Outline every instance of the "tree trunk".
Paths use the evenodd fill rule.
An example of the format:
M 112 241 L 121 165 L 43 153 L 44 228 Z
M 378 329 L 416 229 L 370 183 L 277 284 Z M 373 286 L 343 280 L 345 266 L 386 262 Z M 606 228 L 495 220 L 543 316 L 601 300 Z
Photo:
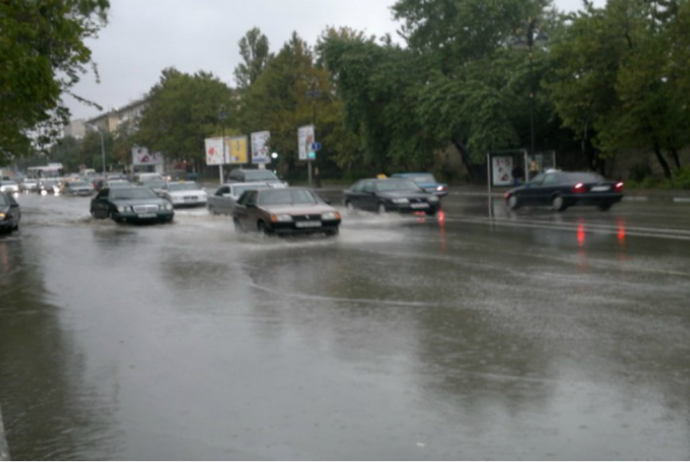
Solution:
M 672 146 L 669 150 L 669 151 L 677 169 L 681 169 L 681 165 L 679 157 L 677 150 L 673 147 Z
M 656 157 L 664 172 L 664 176 L 668 179 L 672 178 L 671 177 L 671 171 L 669 165 L 666 160 L 663 156 L 659 145 L 656 140 L 654 143 L 654 150 Z
M 475 178 L 470 155 L 467 149 L 463 143 L 454 138 L 451 139 L 453 144 L 458 150 L 461 155 L 462 160 L 468 174 L 470 183 L 475 183 Z

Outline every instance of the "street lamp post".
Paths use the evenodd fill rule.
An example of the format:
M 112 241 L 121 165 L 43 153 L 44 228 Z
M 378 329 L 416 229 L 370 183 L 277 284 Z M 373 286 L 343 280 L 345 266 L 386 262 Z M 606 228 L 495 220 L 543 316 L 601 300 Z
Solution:
M 222 107 L 218 114 L 218 118 L 221 123 L 222 133 L 222 154 L 223 162 L 225 162 L 225 131 L 224 133 L 225 124 L 224 122 L 228 115 L 225 107 Z M 223 165 L 222 163 L 219 167 L 220 184 L 222 185 L 224 182 Z
M 106 173 L 106 165 L 105 156 L 104 141 L 104 137 L 102 132 L 98 126 L 91 124 L 87 124 L 87 126 L 91 127 L 91 128 L 99 133 L 101 141 L 102 166 L 102 174 L 105 181 Z

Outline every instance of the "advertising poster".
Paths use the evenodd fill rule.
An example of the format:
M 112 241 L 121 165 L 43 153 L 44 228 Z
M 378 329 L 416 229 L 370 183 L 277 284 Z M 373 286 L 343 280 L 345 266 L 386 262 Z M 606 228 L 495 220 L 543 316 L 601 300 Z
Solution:
M 218 137 L 214 138 L 205 139 L 206 165 L 221 165 L 225 164 L 223 152 L 222 137 Z
M 513 156 L 494 156 L 491 158 L 492 164 L 492 184 L 495 186 L 509 186 L 513 184 L 512 172 L 513 166 Z
M 265 164 L 269 162 L 269 153 L 270 131 L 262 131 L 260 132 L 251 133 L 251 142 L 252 164 Z
M 148 148 L 144 147 L 133 147 L 132 150 L 132 163 L 134 166 L 151 165 L 156 165 L 163 164 L 163 156 L 160 152 L 149 153 Z
M 248 162 L 248 144 L 246 136 L 238 136 L 236 137 L 226 137 L 225 146 L 225 163 L 230 164 L 244 164 Z
M 300 127 L 298 130 L 298 154 L 299 160 L 304 161 L 308 161 L 308 154 L 310 151 L 311 144 L 316 141 L 315 140 L 314 128 L 313 124 L 308 126 Z

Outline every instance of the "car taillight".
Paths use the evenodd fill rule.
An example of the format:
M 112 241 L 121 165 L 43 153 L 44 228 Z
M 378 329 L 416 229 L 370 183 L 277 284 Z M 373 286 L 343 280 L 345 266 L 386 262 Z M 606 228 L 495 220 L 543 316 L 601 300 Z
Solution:
M 510 197 L 510 193 L 505 193 L 504 197 L 505 199 L 509 199 Z
M 437 191 L 445 191 L 447 189 L 446 186 L 438 186 L 437 189 Z
M 582 183 L 577 183 L 573 188 L 573 192 L 576 193 L 584 193 L 586 190 L 585 185 Z
M 623 190 L 624 183 L 622 182 L 617 182 L 614 188 L 616 192 L 622 192 Z

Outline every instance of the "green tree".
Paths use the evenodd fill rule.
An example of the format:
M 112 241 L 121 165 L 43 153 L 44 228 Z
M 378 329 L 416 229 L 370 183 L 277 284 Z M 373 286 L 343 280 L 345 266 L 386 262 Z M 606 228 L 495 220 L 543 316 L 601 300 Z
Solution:
M 239 41 L 240 53 L 244 62 L 239 64 L 236 68 L 234 72 L 236 82 L 239 89 L 245 89 L 255 82 L 268 64 L 272 56 L 270 53 L 269 41 L 265 35 L 261 33 L 260 29 L 255 27 L 248 31 L 243 38 Z
M 200 71 L 192 75 L 179 72 L 173 68 L 163 70 L 160 81 L 150 91 L 148 106 L 144 109 L 139 125 L 138 142 L 152 150 L 163 152 L 172 159 L 185 159 L 195 161 L 200 168 L 204 157 L 204 139 L 214 135 L 221 135 L 221 123 L 218 116 L 220 110 L 224 108 L 230 117 L 223 123 L 228 127 L 233 127 L 236 123 L 235 110 L 236 104 L 232 89 L 212 74 Z
M 61 101 L 61 96 L 66 93 L 84 101 L 70 91 L 86 70 L 85 66 L 91 62 L 91 52 L 84 42 L 84 38 L 93 37 L 105 21 L 109 0 L 34 0 L 29 1 L 0 1 L 0 108 L 0 161 L 9 157 L 29 155 L 33 152 L 32 140 L 36 142 L 38 147 L 46 146 L 58 137 L 60 127 L 69 121 L 69 111 Z

